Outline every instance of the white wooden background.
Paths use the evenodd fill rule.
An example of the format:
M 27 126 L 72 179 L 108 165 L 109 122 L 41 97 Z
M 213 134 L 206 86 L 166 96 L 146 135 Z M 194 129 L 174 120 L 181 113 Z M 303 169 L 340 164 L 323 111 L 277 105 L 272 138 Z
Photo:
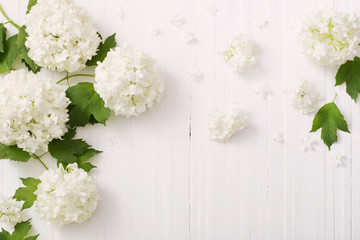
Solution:
M 127 42 L 144 49 L 157 59 L 163 73 L 168 80 L 166 93 L 159 106 L 137 118 L 129 119 L 112 116 L 106 127 L 98 125 L 79 130 L 78 135 L 105 152 L 95 159 L 98 169 L 93 171 L 102 199 L 94 216 L 82 225 L 70 225 L 60 228 L 47 224 L 30 211 L 35 231 L 41 233 L 40 240 L 243 240 L 282 240 L 360 239 L 360 118 L 359 105 L 350 100 L 342 87 L 335 88 L 339 95 L 337 102 L 349 124 L 352 135 L 340 133 L 340 144 L 333 145 L 347 156 L 344 167 L 335 168 L 329 158 L 329 152 L 319 140 L 314 151 L 302 152 L 299 146 L 299 139 L 310 129 L 313 115 L 305 116 L 289 106 L 282 92 L 286 84 L 296 80 L 302 75 L 315 82 L 319 91 L 330 102 L 334 95 L 334 69 L 323 68 L 309 63 L 299 54 L 293 29 L 306 12 L 329 6 L 335 6 L 344 11 L 355 11 L 360 15 L 360 2 L 356 0 L 120 0 L 74 0 L 79 5 L 89 10 L 96 25 L 104 37 L 117 31 L 117 39 L 121 44 Z M 225 144 L 208 141 L 205 123 L 209 109 L 215 105 L 222 106 L 238 101 L 248 116 L 249 127 Z M 243 32 L 253 34 L 259 47 L 258 64 L 243 74 L 235 74 L 223 61 L 217 52 L 225 45 L 227 37 Z M 0 191 L 11 196 L 20 184 L 19 177 L 38 176 L 44 170 L 36 161 L 22 164 L 6 161 L 0 161 Z M 186 22 L 183 28 L 193 31 L 198 40 L 196 44 L 186 45 L 179 39 L 180 31 L 169 24 L 171 17 L 177 13 L 184 17 Z M 27 0 L 0 0 L 1 5 L 16 22 L 23 24 Z M 253 92 L 254 86 L 265 80 L 274 92 L 264 103 Z M 197 68 L 205 74 L 201 83 L 190 83 L 185 72 Z M 208 15 L 203 9 L 205 4 L 215 4 L 219 13 L 214 17 Z M 273 142 L 273 133 L 279 130 L 285 133 L 285 143 Z M 268 28 L 261 30 L 257 27 L 256 20 L 264 18 L 269 20 Z M 148 37 L 153 25 L 163 32 L 158 38 Z M 123 5 L 128 12 L 122 21 L 117 15 Z M 117 144 L 111 147 L 107 140 L 111 137 L 117 137 Z M 58 79 L 63 75 L 44 72 Z M 55 161 L 47 159 L 49 165 L 55 167 Z

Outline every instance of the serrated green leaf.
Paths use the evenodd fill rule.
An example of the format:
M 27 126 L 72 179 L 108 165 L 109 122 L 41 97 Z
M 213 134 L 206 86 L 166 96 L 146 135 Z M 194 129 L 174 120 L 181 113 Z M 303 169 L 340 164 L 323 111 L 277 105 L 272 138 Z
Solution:
M 28 237 L 25 236 L 29 233 L 29 232 L 31 228 L 30 220 L 27 221 L 18 223 L 15 226 L 13 233 L 10 235 L 6 230 L 2 229 L 2 231 L 0 234 L 0 240 L 36 240 L 39 235 Z
M 71 103 L 69 106 L 69 123 L 71 127 L 84 126 L 91 121 L 91 115 L 95 118 L 97 122 L 99 122 L 105 125 L 106 122 L 110 115 L 110 109 L 105 107 L 104 102 L 99 95 L 94 89 L 93 84 L 88 82 L 81 82 L 76 85 L 69 88 L 66 92 L 67 97 L 70 99 Z
M 104 43 L 100 43 L 97 51 L 97 55 L 93 56 L 92 59 L 87 61 L 86 65 L 89 66 L 96 66 L 98 61 L 101 62 L 106 58 L 107 54 L 110 50 L 111 49 L 115 47 L 117 43 L 115 37 L 116 37 L 116 33 L 113 34 L 106 39 Z M 101 35 L 100 36 L 101 38 Z
M 27 10 L 26 14 L 28 14 L 33 6 L 37 4 L 37 0 L 29 0 L 28 7 L 27 5 Z
M 41 181 L 39 179 L 31 178 L 21 178 L 22 183 L 26 186 L 25 187 L 21 187 L 17 189 L 15 194 L 13 198 L 17 200 L 18 201 L 24 201 L 23 207 L 22 208 L 23 210 L 28 208 L 32 207 L 37 198 L 37 197 L 34 193 L 37 189 L 37 188 Z
M 360 59 L 359 57 L 355 57 L 352 61 L 350 60 L 345 63 L 341 65 L 336 75 L 336 86 L 346 83 L 346 91 L 351 98 L 356 102 L 358 97 L 358 93 L 360 92 Z
M 25 44 L 27 36 L 28 36 L 25 30 L 26 26 L 22 26 L 19 30 L 19 31 L 16 43 L 19 50 L 19 52 L 18 54 L 22 61 L 28 69 L 28 70 L 33 72 L 36 73 L 40 71 L 41 67 L 36 64 L 28 55 L 28 50 Z
M 83 169 L 87 172 L 96 167 L 90 163 L 89 160 L 91 158 L 95 155 L 102 152 L 91 148 L 91 146 L 81 139 L 72 139 L 76 133 L 75 129 L 70 129 L 68 133 L 64 136 L 62 140 L 58 139 L 52 141 L 49 145 L 49 151 L 52 157 L 58 160 L 58 165 L 62 164 L 65 169 L 69 164 L 76 163 L 78 164 L 78 167 Z
M 30 154 L 27 152 L 17 147 L 16 145 L 8 146 L 5 145 L 0 143 L 0 159 L 8 159 L 21 162 L 27 162 L 30 158 Z
M 4 73 L 9 72 L 12 70 L 12 66 L 18 54 L 19 50 L 16 43 L 18 35 L 14 35 L 5 41 L 4 52 L 5 53 L 0 54 L 0 73 Z
M 0 27 L 0 53 L 4 53 L 4 49 L 5 51 L 4 47 L 6 39 L 6 32 L 7 30 L 5 26 L 1 24 Z
M 332 102 L 327 104 L 320 108 L 314 118 L 311 132 L 315 132 L 322 127 L 321 134 L 321 138 L 328 147 L 329 151 L 332 144 L 336 142 L 338 137 L 337 132 L 338 129 L 345 132 L 349 132 L 347 123 L 344 118 L 337 106 L 334 102 Z

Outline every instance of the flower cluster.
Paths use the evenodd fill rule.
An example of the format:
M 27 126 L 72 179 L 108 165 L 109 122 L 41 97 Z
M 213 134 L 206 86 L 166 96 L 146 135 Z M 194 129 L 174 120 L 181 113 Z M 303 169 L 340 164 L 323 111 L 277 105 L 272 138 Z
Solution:
M 165 88 L 165 82 L 159 71 L 156 63 L 152 58 L 142 51 L 125 44 L 122 48 L 118 47 L 114 50 L 111 50 L 103 62 L 99 64 L 95 71 L 95 82 L 94 87 L 104 101 L 106 106 L 115 112 L 116 115 L 120 115 L 128 117 L 137 116 L 149 109 L 156 103 L 160 101 L 163 92 Z
M 92 58 L 96 54 L 98 46 L 101 40 L 85 9 L 75 6 L 68 0 L 39 0 L 37 4 L 31 8 L 31 10 L 25 19 L 26 31 L 28 34 L 26 45 L 29 49 L 29 57 L 35 61 L 40 66 L 48 68 L 52 70 L 74 72 L 79 71 L 85 67 L 86 61 Z
M 225 109 L 213 108 L 208 117 L 207 128 L 208 128 L 209 136 L 211 140 L 223 142 L 230 138 L 234 134 L 239 131 L 245 128 L 247 124 L 246 122 L 247 116 L 243 115 L 240 110 L 239 106 L 236 104 L 232 104 L 229 108 Z
M 300 47 L 301 45 L 302 52 L 309 60 L 324 65 L 336 66 L 344 63 L 348 60 L 352 60 L 358 53 L 360 40 L 360 19 L 354 14 L 343 13 L 335 9 L 330 9 L 328 8 L 323 10 L 312 12 L 304 19 L 298 33 Z
M 256 51 L 256 48 L 254 40 L 252 36 L 247 34 L 241 34 L 230 38 L 229 37 L 226 48 L 219 53 L 223 56 L 225 62 L 229 64 L 236 72 L 243 72 L 247 68 L 253 65 L 257 61 L 254 55 Z
M 22 211 L 22 204 L 13 199 L 7 197 L 0 193 L 0 229 L 4 229 L 9 232 L 13 231 L 16 224 L 25 220 L 25 217 Z
M 91 177 L 83 170 L 78 168 L 76 164 L 71 164 L 65 169 L 61 166 L 55 170 L 46 170 L 40 177 L 41 181 L 35 193 L 37 196 L 37 200 L 35 203 L 35 209 L 40 215 L 40 216 L 61 226 L 62 225 L 75 222 L 79 223 L 83 222 L 91 216 L 95 212 L 99 198 L 97 189 Z
M 52 139 L 61 137 L 67 132 L 66 123 L 68 120 L 68 112 L 67 107 L 69 103 L 69 99 L 67 98 L 63 87 L 55 83 L 52 79 L 42 78 L 32 73 L 25 70 L 17 70 L 12 72 L 1 81 L 0 90 L 0 142 L 6 145 L 15 145 L 31 153 L 33 153 L 39 150 L 47 151 L 47 145 Z
M 321 98 L 319 93 L 315 91 L 313 84 L 306 79 L 302 78 L 298 82 L 291 85 L 287 88 L 285 92 L 286 92 L 289 98 L 290 104 L 301 111 L 304 114 L 306 114 L 314 112 L 318 110 L 318 105 L 322 98 Z

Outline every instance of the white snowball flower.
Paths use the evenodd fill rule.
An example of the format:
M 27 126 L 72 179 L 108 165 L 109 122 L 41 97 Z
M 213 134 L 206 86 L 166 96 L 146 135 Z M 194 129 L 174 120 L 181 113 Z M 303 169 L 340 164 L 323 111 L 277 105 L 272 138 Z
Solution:
M 300 146 L 302 150 L 302 151 L 306 152 L 308 150 L 313 150 L 314 148 L 314 146 L 312 145 L 316 144 L 316 140 L 309 134 L 305 134 L 304 136 L 300 138 Z
M 276 131 L 274 134 L 273 139 L 274 141 L 282 143 L 283 141 L 284 143 L 284 134 L 280 131 Z
M 358 54 L 360 39 L 360 19 L 354 14 L 343 13 L 335 9 L 326 8 L 326 9 L 309 13 L 307 17 L 303 21 L 298 33 L 299 43 L 303 54 L 310 60 L 319 64 L 324 65 L 337 66 L 343 64 L 348 60 L 352 60 Z
M 76 164 L 71 164 L 65 169 L 61 166 L 55 170 L 48 170 L 42 173 L 42 174 L 39 178 L 41 181 L 35 193 L 37 196 L 37 200 L 35 203 L 35 209 L 40 215 L 42 217 L 60 226 L 71 223 L 80 223 L 86 220 L 95 212 L 99 198 L 98 192 L 93 180 L 83 169 L 79 169 Z
M 238 72 L 242 72 L 249 67 L 253 65 L 257 61 L 254 55 L 256 52 L 256 47 L 254 39 L 251 35 L 247 34 L 241 34 L 236 36 L 229 38 L 226 46 L 220 53 L 223 57 L 224 61 L 230 65 L 234 70 Z
M 67 132 L 66 123 L 68 120 L 68 112 L 67 107 L 70 101 L 66 96 L 64 87 L 57 84 L 51 79 L 46 78 L 42 78 L 32 73 L 22 69 L 22 70 L 13 71 L 0 81 L 0 142 L 6 145 L 15 145 L 31 153 L 35 153 L 38 150 L 47 151 L 49 142 L 54 139 L 62 137 Z
M 243 129 L 247 126 L 247 121 L 246 123 L 247 116 L 241 113 L 239 106 L 236 104 L 234 104 L 229 107 L 225 109 L 221 109 L 216 107 L 212 109 L 208 117 L 207 127 L 209 134 L 210 140 L 224 142 L 232 136 L 237 132 Z
M 256 22 L 257 27 L 262 30 L 263 29 L 267 27 L 269 23 L 270 22 L 266 19 L 262 18 L 263 19 L 257 19 Z
M 0 229 L 4 229 L 10 233 L 14 231 L 14 226 L 18 223 L 24 221 L 25 221 L 25 216 L 23 212 L 22 211 L 22 204 L 19 202 L 11 198 L 9 198 L 0 193 Z
M 264 101 L 268 99 L 267 98 L 268 95 L 273 93 L 269 86 L 267 86 L 269 85 L 265 83 L 262 83 L 258 84 L 254 90 L 255 94 L 257 94 L 260 98 L 260 99 Z
M 201 71 L 199 69 L 195 69 L 197 70 L 189 71 L 187 72 L 188 78 L 191 80 L 189 81 L 195 82 L 199 82 L 203 79 L 203 75 Z
M 105 59 L 95 70 L 95 82 L 94 87 L 104 101 L 106 106 L 115 112 L 116 115 L 120 115 L 128 117 L 134 116 L 138 116 L 147 110 L 152 108 L 154 104 L 159 102 L 165 89 L 165 80 L 160 74 L 159 70 L 155 61 L 148 55 L 142 51 L 125 44 L 122 48 L 118 47 L 114 50 L 110 51 Z
M 330 160 L 331 160 L 335 167 L 339 167 L 344 165 L 345 156 L 339 151 L 333 151 L 330 156 Z
M 85 67 L 86 61 L 92 58 L 96 54 L 98 46 L 101 40 L 98 35 L 96 29 L 90 19 L 85 9 L 74 5 L 68 0 L 39 0 L 37 4 L 31 8 L 31 11 L 27 14 L 25 19 L 26 31 L 28 34 L 26 45 L 29 49 L 29 57 L 33 59 L 38 65 L 48 68 L 54 71 L 63 71 L 74 72 L 79 71 Z
M 149 33 L 149 36 L 151 37 L 155 37 L 154 38 L 158 37 L 161 33 L 160 29 L 159 29 L 155 27 L 151 28 L 151 29 Z
M 127 12 L 125 7 L 123 6 L 121 6 L 118 11 L 117 14 L 117 15 L 120 19 L 124 19 L 126 15 Z
M 171 18 L 170 23 L 171 25 L 177 27 L 177 28 L 181 28 L 185 23 L 185 19 L 184 19 L 179 15 L 177 14 L 175 15 Z
M 291 105 L 298 109 L 304 114 L 306 114 L 314 112 L 318 110 L 318 107 L 319 103 L 322 99 L 319 94 L 314 88 L 313 84 L 305 78 L 301 78 L 297 83 L 294 83 L 290 85 L 289 86 L 285 91 L 285 92 L 288 96 Z

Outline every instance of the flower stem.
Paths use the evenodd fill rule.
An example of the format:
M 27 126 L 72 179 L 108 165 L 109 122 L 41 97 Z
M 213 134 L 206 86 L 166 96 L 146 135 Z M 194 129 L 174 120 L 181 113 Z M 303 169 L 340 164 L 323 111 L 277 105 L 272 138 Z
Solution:
M 5 13 L 1 6 L 0 7 L 0 11 L 4 17 L 5 17 L 7 21 L 13 25 L 13 26 L 19 30 L 20 28 L 20 26 L 13 22 Z
M 67 72 L 67 74 L 64 78 L 60 79 L 57 83 L 58 84 L 66 80 L 69 81 L 70 78 L 77 77 L 82 77 L 80 76 L 85 77 L 95 77 L 95 75 L 89 74 L 79 74 L 69 75 Z M 69 85 L 69 82 L 68 83 Z
M 49 169 L 41 159 L 41 157 L 45 155 L 46 153 L 40 156 L 40 157 L 34 154 L 33 153 L 32 157 L 37 160 L 43 165 L 46 170 L 50 170 Z
M 337 97 L 337 93 L 335 91 L 335 96 L 332 102 L 334 103 Z

